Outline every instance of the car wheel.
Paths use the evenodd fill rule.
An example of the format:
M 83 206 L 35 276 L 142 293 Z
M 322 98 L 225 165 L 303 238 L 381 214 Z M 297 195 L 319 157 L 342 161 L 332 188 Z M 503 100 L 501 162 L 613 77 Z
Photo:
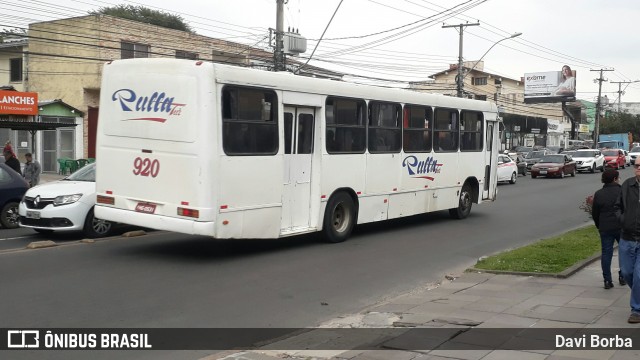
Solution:
M 571 176 L 574 177 L 576 176 L 576 170 L 574 167 L 571 173 Z
M 593 164 L 590 171 L 591 173 L 595 173 L 596 168 L 595 164 Z
M 560 173 L 560 177 L 561 179 L 565 177 L 564 169 L 562 169 Z
M 466 183 L 462 188 L 460 192 L 458 207 L 449 209 L 449 213 L 452 218 L 457 219 L 463 219 L 467 217 L 470 213 L 472 206 L 472 196 L 471 187 Z
M 516 172 L 514 172 L 511 177 L 510 182 L 509 180 L 510 184 L 515 184 L 517 179 L 517 176 Z
M 85 222 L 83 231 L 86 236 L 92 238 L 96 238 L 108 236 L 111 231 L 114 224 L 108 221 L 97 218 L 94 215 L 94 209 L 92 208 L 88 213 Z
M 600 172 L 604 172 L 605 168 L 605 167 L 604 163 L 600 168 Z
M 537 177 L 536 175 L 532 174 L 531 173 L 531 178 L 534 179 Z
M 18 202 L 8 202 L 2 209 L 0 215 L 0 222 L 4 228 L 9 229 L 13 229 L 19 226 L 18 218 L 19 220 L 18 207 Z
M 625 168 L 625 164 L 623 163 L 621 167 L 623 170 Z
M 327 205 L 323 223 L 323 230 L 325 241 L 333 243 L 337 243 L 345 241 L 349 236 L 356 222 L 356 214 L 354 202 L 350 195 L 345 192 L 338 192 L 332 196 Z

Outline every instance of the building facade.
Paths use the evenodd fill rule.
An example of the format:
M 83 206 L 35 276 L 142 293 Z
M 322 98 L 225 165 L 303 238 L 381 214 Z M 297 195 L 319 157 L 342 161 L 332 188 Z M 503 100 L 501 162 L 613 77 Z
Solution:
M 480 61 L 463 63 L 463 84 L 464 96 L 472 99 L 495 102 L 503 119 L 505 127 L 501 137 L 502 147 L 506 149 L 519 145 L 532 146 L 555 146 L 564 147 L 566 140 L 576 136 L 577 120 L 568 111 L 563 111 L 562 105 L 557 103 L 537 104 L 524 104 L 524 80 L 510 78 L 484 71 L 484 62 Z M 438 92 L 450 96 L 457 96 L 457 82 L 458 64 L 451 64 L 449 69 L 432 75 L 430 81 L 415 83 L 411 83 L 411 88 L 418 91 Z M 567 105 L 569 109 L 577 106 Z

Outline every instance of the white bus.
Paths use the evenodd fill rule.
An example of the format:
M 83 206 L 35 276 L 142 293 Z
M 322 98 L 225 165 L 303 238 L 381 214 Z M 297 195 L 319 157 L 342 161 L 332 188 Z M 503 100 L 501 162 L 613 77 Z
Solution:
M 473 203 L 495 200 L 499 121 L 495 105 L 487 102 L 341 82 L 197 61 L 169 59 L 129 59 L 105 63 L 102 81 L 97 144 L 97 197 L 96 216 L 107 220 L 163 230 L 211 236 L 219 239 L 236 238 L 274 238 L 321 231 L 329 242 L 345 241 L 355 225 L 443 210 L 459 219 L 467 217 Z

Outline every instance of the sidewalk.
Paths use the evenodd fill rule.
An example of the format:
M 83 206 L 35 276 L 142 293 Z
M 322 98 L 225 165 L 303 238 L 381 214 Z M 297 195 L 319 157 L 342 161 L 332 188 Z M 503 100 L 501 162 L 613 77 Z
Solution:
M 57 181 L 69 175 L 61 175 L 57 173 L 52 173 L 46 172 L 48 173 L 41 173 L 40 177 L 40 181 L 39 184 L 48 183 L 46 182 Z
M 640 349 L 640 325 L 626 323 L 630 312 L 629 297 L 631 292 L 627 286 L 620 286 L 614 276 L 615 288 L 604 290 L 599 259 L 566 279 L 481 273 L 462 273 L 459 277 L 448 276 L 439 284 L 434 284 L 367 309 L 358 314 L 342 317 L 320 325 L 321 329 L 298 335 L 264 346 L 265 350 L 243 351 L 229 351 L 209 356 L 204 359 L 247 360 L 305 359 L 339 359 L 343 360 L 388 359 L 392 360 L 481 359 L 487 360 L 508 359 L 528 360 L 533 359 L 569 360 L 574 359 L 640 359 L 640 350 L 555 350 L 548 340 L 535 351 L 523 346 L 514 348 L 528 350 L 500 350 L 507 347 L 495 335 L 510 335 L 512 341 L 516 333 L 536 329 L 559 334 L 572 329 L 574 337 L 583 331 L 596 330 L 600 333 L 609 328 L 608 335 L 628 336 L 638 343 L 633 346 Z M 447 343 L 437 342 L 427 350 L 418 350 L 401 336 L 383 339 L 375 348 L 389 350 L 331 350 L 340 339 L 328 339 L 325 328 L 369 328 L 369 330 L 356 330 L 360 336 L 381 328 L 401 329 L 416 328 L 411 331 L 433 328 L 437 331 L 462 329 L 472 336 L 465 340 L 460 336 Z M 445 347 L 452 342 L 474 344 L 472 351 L 467 347 Z M 617 276 L 617 251 L 614 255 L 612 271 Z M 270 350 L 266 349 L 321 349 L 317 350 Z M 321 336 L 308 335 L 324 330 Z M 477 349 L 484 344 L 486 349 Z M 482 339 L 482 331 L 486 337 Z

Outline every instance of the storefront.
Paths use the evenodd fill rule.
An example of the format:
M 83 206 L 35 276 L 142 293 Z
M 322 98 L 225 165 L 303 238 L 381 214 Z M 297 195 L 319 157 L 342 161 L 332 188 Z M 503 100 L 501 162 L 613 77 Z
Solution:
M 501 149 L 511 149 L 517 146 L 547 146 L 547 119 L 543 118 L 525 116 L 514 114 L 503 114 L 503 118 L 504 130 L 501 136 Z
M 11 142 L 15 153 L 20 161 L 24 162 L 24 154 L 29 152 L 34 154 L 34 158 L 41 163 L 44 172 L 58 172 L 57 158 L 65 158 L 75 159 L 78 154 L 83 154 L 82 113 L 60 100 L 44 101 L 38 102 L 37 93 L 8 90 L 0 90 L 0 145 L 4 145 L 7 140 Z

